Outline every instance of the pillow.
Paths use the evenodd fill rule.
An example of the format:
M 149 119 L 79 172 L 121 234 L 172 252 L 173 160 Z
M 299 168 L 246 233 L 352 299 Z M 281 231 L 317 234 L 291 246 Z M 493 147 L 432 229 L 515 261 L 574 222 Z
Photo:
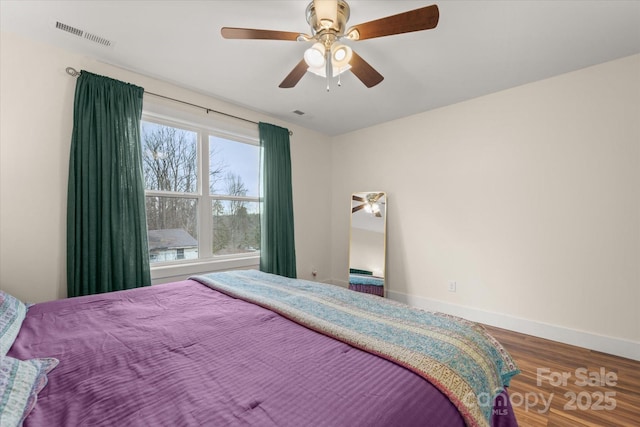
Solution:
M 59 361 L 53 358 L 35 359 L 23 361 L 7 356 L 0 356 L 0 425 L 10 427 L 21 426 L 23 421 L 29 414 L 35 405 L 38 393 L 42 390 L 47 383 L 47 373 L 57 366 Z
M 0 290 L 0 356 L 5 356 L 8 352 L 16 338 L 26 314 L 26 307 L 24 303 L 11 295 Z

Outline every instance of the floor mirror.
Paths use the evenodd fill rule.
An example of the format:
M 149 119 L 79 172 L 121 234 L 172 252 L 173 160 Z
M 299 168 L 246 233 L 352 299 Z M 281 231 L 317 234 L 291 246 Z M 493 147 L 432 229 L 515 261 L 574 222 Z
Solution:
M 384 296 L 385 272 L 386 228 L 387 197 L 385 192 L 361 192 L 353 193 L 351 199 L 350 239 L 349 252 L 349 286 L 351 290 Z

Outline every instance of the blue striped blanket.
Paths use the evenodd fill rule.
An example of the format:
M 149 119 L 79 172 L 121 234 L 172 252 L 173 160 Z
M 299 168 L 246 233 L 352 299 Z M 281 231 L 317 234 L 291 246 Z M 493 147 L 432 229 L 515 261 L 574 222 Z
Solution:
M 337 286 L 283 277 L 252 270 L 240 270 L 191 277 L 218 291 L 270 309 L 302 325 L 394 362 L 409 369 L 428 380 L 450 399 L 460 412 L 469 426 L 489 427 L 493 401 L 485 405 L 487 395 L 496 396 L 519 371 L 510 355 L 481 325 L 449 315 L 420 310 L 386 299 L 351 291 Z
M 349 285 L 366 285 L 379 286 L 383 286 L 384 282 L 384 279 L 380 277 L 369 275 L 349 274 Z

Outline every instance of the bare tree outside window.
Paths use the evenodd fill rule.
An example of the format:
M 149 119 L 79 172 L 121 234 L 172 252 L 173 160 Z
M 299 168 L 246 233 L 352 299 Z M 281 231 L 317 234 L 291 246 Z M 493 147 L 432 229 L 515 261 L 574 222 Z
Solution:
M 144 150 L 143 163 L 145 187 L 148 190 L 168 191 L 184 193 L 194 193 L 197 189 L 197 135 L 193 132 L 166 126 L 143 123 L 143 146 Z
M 197 133 L 147 122 L 143 122 L 142 129 L 143 157 L 143 171 L 146 190 L 171 193 L 195 193 L 197 189 Z M 161 195 L 153 196 L 147 195 L 146 200 L 147 226 L 150 231 L 150 253 L 152 261 L 163 261 L 176 259 L 181 250 L 184 257 L 197 257 L 198 226 L 197 221 L 197 198 L 172 197 Z M 178 233 L 174 230 L 182 230 L 184 233 Z

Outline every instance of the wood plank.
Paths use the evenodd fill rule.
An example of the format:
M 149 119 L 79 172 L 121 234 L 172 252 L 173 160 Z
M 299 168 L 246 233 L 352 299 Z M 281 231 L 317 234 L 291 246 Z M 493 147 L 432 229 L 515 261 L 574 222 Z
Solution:
M 509 391 L 516 416 L 520 425 L 528 427 L 620 426 L 625 427 L 640 426 L 640 362 L 603 353 L 485 325 L 488 331 L 503 345 L 516 361 L 522 373 L 512 379 Z

